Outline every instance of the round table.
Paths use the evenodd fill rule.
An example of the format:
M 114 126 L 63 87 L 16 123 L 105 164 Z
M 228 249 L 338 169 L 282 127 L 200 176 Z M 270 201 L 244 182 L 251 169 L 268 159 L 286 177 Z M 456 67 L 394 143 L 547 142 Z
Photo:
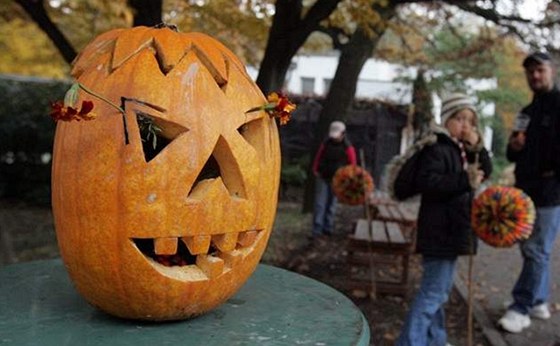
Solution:
M 346 296 L 326 285 L 301 275 L 271 266 L 261 264 L 241 289 L 225 303 L 204 315 L 189 320 L 159 323 L 125 320 L 112 317 L 89 305 L 75 290 L 60 259 L 14 264 L 0 268 L 0 345 L 135 345 L 205 345 L 369 345 L 370 333 L 368 323 L 359 309 Z

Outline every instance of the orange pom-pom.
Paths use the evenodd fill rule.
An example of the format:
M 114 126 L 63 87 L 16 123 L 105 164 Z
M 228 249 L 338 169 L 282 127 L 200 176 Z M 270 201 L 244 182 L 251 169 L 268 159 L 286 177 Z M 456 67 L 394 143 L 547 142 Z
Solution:
M 350 205 L 356 205 L 363 204 L 366 196 L 372 192 L 374 188 L 374 184 L 373 179 L 367 171 L 356 165 L 347 165 L 338 169 L 334 175 L 332 185 L 334 194 L 335 194 L 339 202 Z
M 494 247 L 510 247 L 517 242 L 528 238 L 532 231 L 535 219 L 536 213 L 534 205 L 532 201 L 522 190 L 512 187 L 496 186 L 492 186 L 483 191 L 480 195 L 475 198 L 472 205 L 471 220 L 473 230 L 481 240 Z

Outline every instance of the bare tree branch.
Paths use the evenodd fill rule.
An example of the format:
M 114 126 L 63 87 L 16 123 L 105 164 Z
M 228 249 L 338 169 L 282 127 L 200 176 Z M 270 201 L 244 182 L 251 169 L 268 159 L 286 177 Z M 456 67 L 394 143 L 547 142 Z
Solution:
M 77 53 L 73 46 L 55 24 L 50 19 L 44 7 L 44 4 L 42 0 L 16 0 L 16 3 L 19 4 L 32 19 L 51 40 L 58 50 L 66 62 L 70 64 L 74 59 L 76 57 Z
M 336 8 L 341 1 L 342 0 L 318 0 L 309 10 L 306 15 L 303 21 L 302 27 L 316 27 L 320 22 L 328 17 Z
M 257 79 L 257 84 L 264 93 L 274 90 L 282 88 L 286 74 L 290 65 L 292 58 L 307 39 L 312 32 L 319 30 L 321 21 L 325 19 L 334 11 L 341 0 L 317 0 L 302 19 L 303 5 L 302 0 L 277 0 L 275 7 L 276 11 L 270 31 L 263 60 L 262 60 Z
M 348 34 L 342 29 L 338 27 L 330 26 L 320 26 L 317 31 L 325 34 L 330 37 L 332 41 L 332 45 L 335 50 L 339 50 L 343 48 L 344 44 L 342 41 L 347 42 L 349 38 Z

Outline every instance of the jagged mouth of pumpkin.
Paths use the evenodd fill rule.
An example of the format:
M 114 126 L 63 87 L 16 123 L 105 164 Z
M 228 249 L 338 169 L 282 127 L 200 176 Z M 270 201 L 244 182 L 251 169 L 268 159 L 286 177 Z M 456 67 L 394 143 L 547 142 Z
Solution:
M 262 236 L 262 230 L 252 230 L 236 233 L 229 233 L 213 235 L 203 235 L 180 237 L 150 238 L 131 238 L 133 243 L 155 269 L 165 275 L 183 281 L 192 281 L 205 280 L 216 277 L 232 269 L 242 261 L 254 248 Z

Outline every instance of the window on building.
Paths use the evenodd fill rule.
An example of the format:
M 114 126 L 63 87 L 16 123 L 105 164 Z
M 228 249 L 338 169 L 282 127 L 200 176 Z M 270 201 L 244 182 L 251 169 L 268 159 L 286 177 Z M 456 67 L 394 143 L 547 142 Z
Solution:
M 324 80 L 323 78 L 324 94 L 325 95 L 327 95 L 330 89 L 332 81 L 332 78 L 325 78 Z
M 314 94 L 315 86 L 315 78 L 303 77 L 301 79 L 302 88 L 301 90 L 303 95 L 312 95 Z

